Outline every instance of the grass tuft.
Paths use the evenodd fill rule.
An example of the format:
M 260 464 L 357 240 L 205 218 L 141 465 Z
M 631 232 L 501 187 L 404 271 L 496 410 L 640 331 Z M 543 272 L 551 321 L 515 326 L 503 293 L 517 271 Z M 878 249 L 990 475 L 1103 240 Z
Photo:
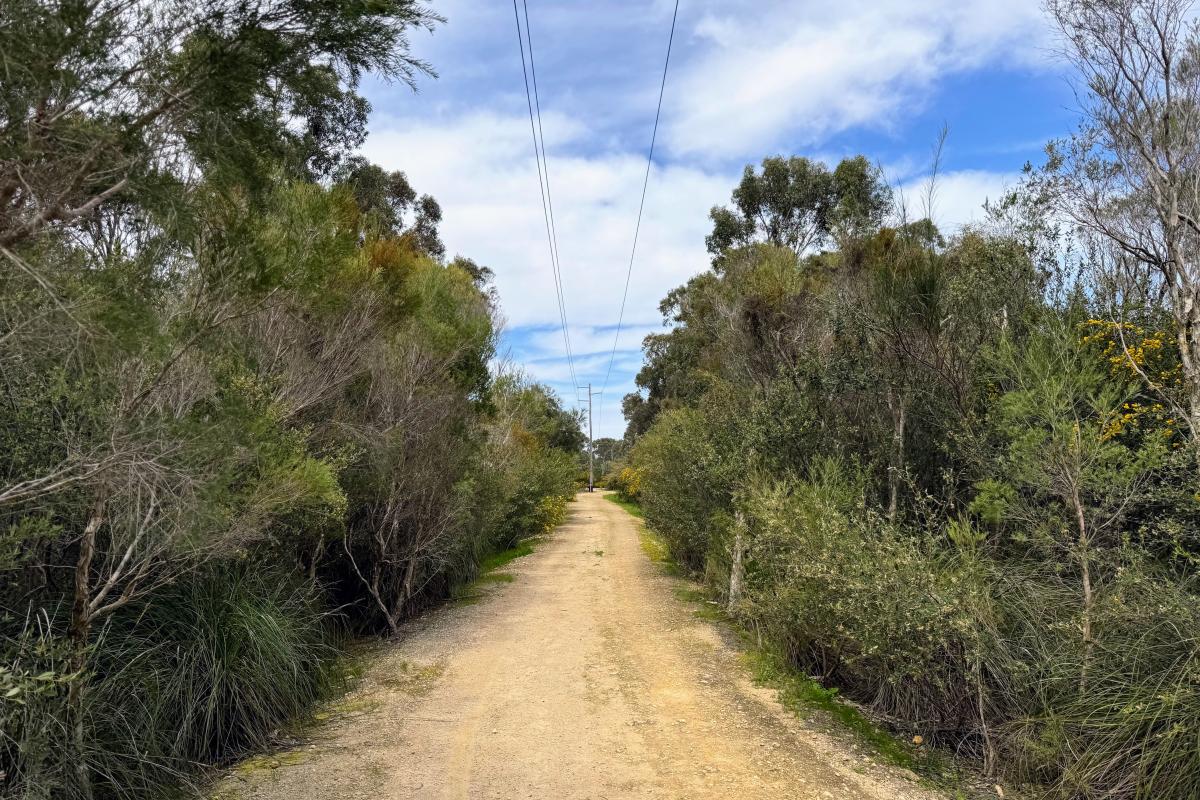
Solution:
M 531 537 L 518 542 L 514 547 L 486 556 L 480 563 L 480 571 L 476 579 L 459 587 L 452 592 L 451 601 L 454 606 L 467 606 L 479 603 L 486 594 L 481 590 L 486 584 L 509 583 L 515 581 L 516 577 L 513 573 L 497 571 L 502 567 L 516 560 L 532 553 L 543 537 Z
M 397 668 L 382 676 L 378 679 L 379 683 L 389 689 L 403 692 L 410 695 L 417 696 L 428 693 L 445 670 L 445 665 L 440 662 L 424 665 L 406 661 L 401 661 Z
M 619 506 L 638 519 L 644 519 L 644 512 L 639 504 L 624 499 L 615 493 L 610 493 L 602 495 L 605 499 Z
M 520 541 L 513 547 L 486 557 L 480 562 L 480 573 L 485 574 L 493 571 L 517 559 L 531 554 L 540 540 L 537 536 Z
M 228 764 L 248 751 L 270 749 L 280 730 L 307 718 L 314 703 L 345 685 L 338 663 L 342 642 L 319 594 L 288 574 L 237 567 L 209 570 L 140 599 L 109 620 L 95 642 L 90 665 L 93 673 L 83 697 L 82 763 L 93 777 L 90 795 L 98 800 L 163 796 L 189 787 L 204 765 Z M 74 781 L 73 766 L 45 757 L 28 760 L 21 778 L 25 797 L 81 798 L 89 794 Z M 62 750 L 72 746 L 69 729 L 52 729 L 43 744 Z M 62 711 L 47 704 L 63 699 L 58 695 L 45 695 L 46 706 L 28 710 L 61 719 Z M 277 760 L 292 757 L 284 754 L 266 757 Z

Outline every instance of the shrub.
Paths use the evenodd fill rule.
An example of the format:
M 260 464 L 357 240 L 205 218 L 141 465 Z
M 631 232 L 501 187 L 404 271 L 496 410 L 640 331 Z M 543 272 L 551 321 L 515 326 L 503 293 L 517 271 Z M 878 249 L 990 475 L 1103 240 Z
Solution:
M 330 663 L 339 652 L 335 627 L 317 596 L 285 575 L 228 565 L 207 571 L 186 583 L 164 589 L 116 616 L 98 638 L 91 661 L 92 677 L 84 694 L 82 763 L 63 756 L 74 749 L 65 703 L 65 682 L 56 682 L 57 692 L 26 693 L 17 720 L 11 712 L 2 716 L 9 784 L 19 797 L 78 797 L 74 771 L 87 766 L 97 798 L 133 798 L 159 794 L 195 773 L 199 764 L 226 762 L 248 749 L 266 746 L 279 726 L 304 713 L 331 683 Z M 28 638 L 23 644 L 24 665 L 40 654 L 40 667 L 49 673 L 64 669 L 64 654 Z
M 754 484 L 741 505 L 747 517 L 750 542 L 745 581 L 746 600 L 737 607 L 743 620 L 799 669 L 839 689 L 894 726 L 978 755 L 988 767 L 1015 781 L 1041 785 L 1063 798 L 1122 797 L 1189 798 L 1200 796 L 1200 603 L 1191 584 L 1164 575 L 1134 549 L 1114 553 L 1090 611 L 1095 639 L 1091 647 L 1079 637 L 1084 614 L 1073 575 L 1053 565 L 992 560 L 979 550 L 984 537 L 960 519 L 938 537 L 905 530 L 863 507 L 861 484 L 831 462 L 818 462 L 810 479 Z
M 643 476 L 642 471 L 632 466 L 624 466 L 612 476 L 608 482 L 608 488 L 615 490 L 624 501 L 636 503 L 640 501 Z
M 676 409 L 662 415 L 652 429 L 640 440 L 634 451 L 634 460 L 643 474 L 639 497 L 649 525 L 663 538 L 672 556 L 687 568 L 695 571 L 702 570 L 710 536 L 710 519 L 714 512 L 726 507 L 728 501 L 722 484 L 713 479 L 709 467 L 714 461 L 715 451 L 707 438 L 704 419 L 699 412 L 689 409 Z
M 574 493 L 575 460 L 564 451 L 539 448 L 524 456 L 512 471 L 510 492 L 503 504 L 503 514 L 489 544 L 493 548 L 503 550 L 514 546 L 523 538 L 546 533 L 562 521 L 567 501 Z
M 877 713 L 920 727 L 926 736 L 939 731 L 961 731 L 975 727 L 968 655 L 977 650 L 968 581 L 957 565 L 932 559 L 926 546 L 862 507 L 862 487 L 829 462 L 820 463 L 813 480 L 759 485 L 751 489 L 745 502 L 749 531 L 749 557 L 746 568 L 745 621 L 762 631 L 798 667 L 870 704 Z

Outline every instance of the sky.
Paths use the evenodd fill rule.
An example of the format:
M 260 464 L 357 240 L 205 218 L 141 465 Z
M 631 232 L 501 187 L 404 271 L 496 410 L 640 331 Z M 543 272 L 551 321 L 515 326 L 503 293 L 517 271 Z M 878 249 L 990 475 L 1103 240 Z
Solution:
M 434 195 L 444 211 L 441 232 L 449 254 L 465 255 L 493 269 L 505 325 L 497 359 L 552 387 L 568 408 L 581 405 L 574 383 L 593 383 L 595 437 L 623 435 L 620 399 L 635 388 L 643 336 L 665 329 L 657 304 L 668 291 L 710 267 L 704 244 L 710 207 L 727 204 L 743 168 L 772 155 L 802 155 L 833 164 L 860 153 L 881 166 L 888 181 L 915 202 L 928 176 L 934 145 L 943 126 L 948 129 L 932 216 L 945 232 L 982 217 L 982 204 L 1016 182 L 1025 162 L 1038 163 L 1046 141 L 1068 134 L 1078 119 L 1076 99 L 1053 51 L 1054 41 L 1036 0 L 681 0 L 662 113 L 623 325 L 615 336 L 675 0 L 527 0 L 575 379 L 566 358 L 542 209 L 513 10 L 505 0 L 434 0 L 432 7 L 448 20 L 431 34 L 413 33 L 412 53 L 430 62 L 439 76 L 419 80 L 418 91 L 368 78 L 362 87 L 373 108 L 363 155 L 389 169 L 404 170 L 417 191 Z

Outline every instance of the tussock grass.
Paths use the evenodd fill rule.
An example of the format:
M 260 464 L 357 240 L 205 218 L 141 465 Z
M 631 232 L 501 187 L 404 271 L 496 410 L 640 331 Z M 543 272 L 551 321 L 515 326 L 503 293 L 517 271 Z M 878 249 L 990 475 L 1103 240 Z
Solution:
M 159 590 L 113 617 L 93 644 L 89 680 L 82 697 L 82 765 L 89 769 L 94 798 L 107 800 L 166 796 L 192 784 L 206 765 L 229 763 L 250 750 L 268 750 L 281 727 L 306 717 L 316 702 L 343 684 L 344 673 L 336 666 L 342 643 L 338 624 L 324 609 L 323 598 L 284 574 L 226 565 Z M 66 724 L 65 693 L 45 695 L 40 705 L 25 709 L 29 716 L 24 727 L 14 727 L 24 754 L 18 797 L 74 800 L 84 796 L 75 768 L 51 754 L 79 746 L 74 729 Z M 33 720 L 58 722 L 33 728 Z

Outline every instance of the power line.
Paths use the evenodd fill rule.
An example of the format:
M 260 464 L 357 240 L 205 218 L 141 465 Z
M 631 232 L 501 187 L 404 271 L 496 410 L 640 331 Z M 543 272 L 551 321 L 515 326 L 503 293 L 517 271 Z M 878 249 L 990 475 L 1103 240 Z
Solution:
M 542 167 L 545 178 L 545 199 L 548 212 L 553 251 L 553 260 L 559 278 L 556 284 L 563 322 L 563 329 L 568 357 L 568 363 L 574 385 L 579 390 L 579 384 L 573 364 L 573 355 L 570 340 L 568 318 L 565 302 L 565 292 L 563 285 L 561 259 L 557 242 L 557 235 L 544 133 L 540 108 L 540 101 L 532 41 L 532 34 L 527 5 L 527 0 L 521 0 L 525 18 L 526 41 L 529 51 L 529 59 L 530 75 L 532 79 L 534 107 L 537 120 L 537 138 L 540 142 Z
M 548 164 L 545 154 L 544 136 L 540 136 L 542 129 L 540 110 L 540 101 L 537 96 L 536 73 L 527 5 L 522 1 L 525 12 L 525 34 L 522 38 L 520 14 L 516 0 L 513 3 L 528 108 L 545 223 L 550 252 L 556 297 L 569 369 L 573 385 L 578 393 L 579 385 L 574 368 L 564 296 L 550 188 Z M 529 48 L 529 64 L 527 69 L 525 57 L 526 41 Z M 530 71 L 533 75 L 533 91 L 531 97 L 530 84 Z M 535 128 L 535 105 L 537 119 Z
M 626 278 L 614 341 L 601 394 L 607 388 L 618 344 L 637 246 L 651 169 L 665 86 L 679 6 L 679 0 L 675 1 L 666 55 L 663 68 L 658 101 L 639 206 Z M 603 398 L 601 404 L 601 418 L 603 411 Z

